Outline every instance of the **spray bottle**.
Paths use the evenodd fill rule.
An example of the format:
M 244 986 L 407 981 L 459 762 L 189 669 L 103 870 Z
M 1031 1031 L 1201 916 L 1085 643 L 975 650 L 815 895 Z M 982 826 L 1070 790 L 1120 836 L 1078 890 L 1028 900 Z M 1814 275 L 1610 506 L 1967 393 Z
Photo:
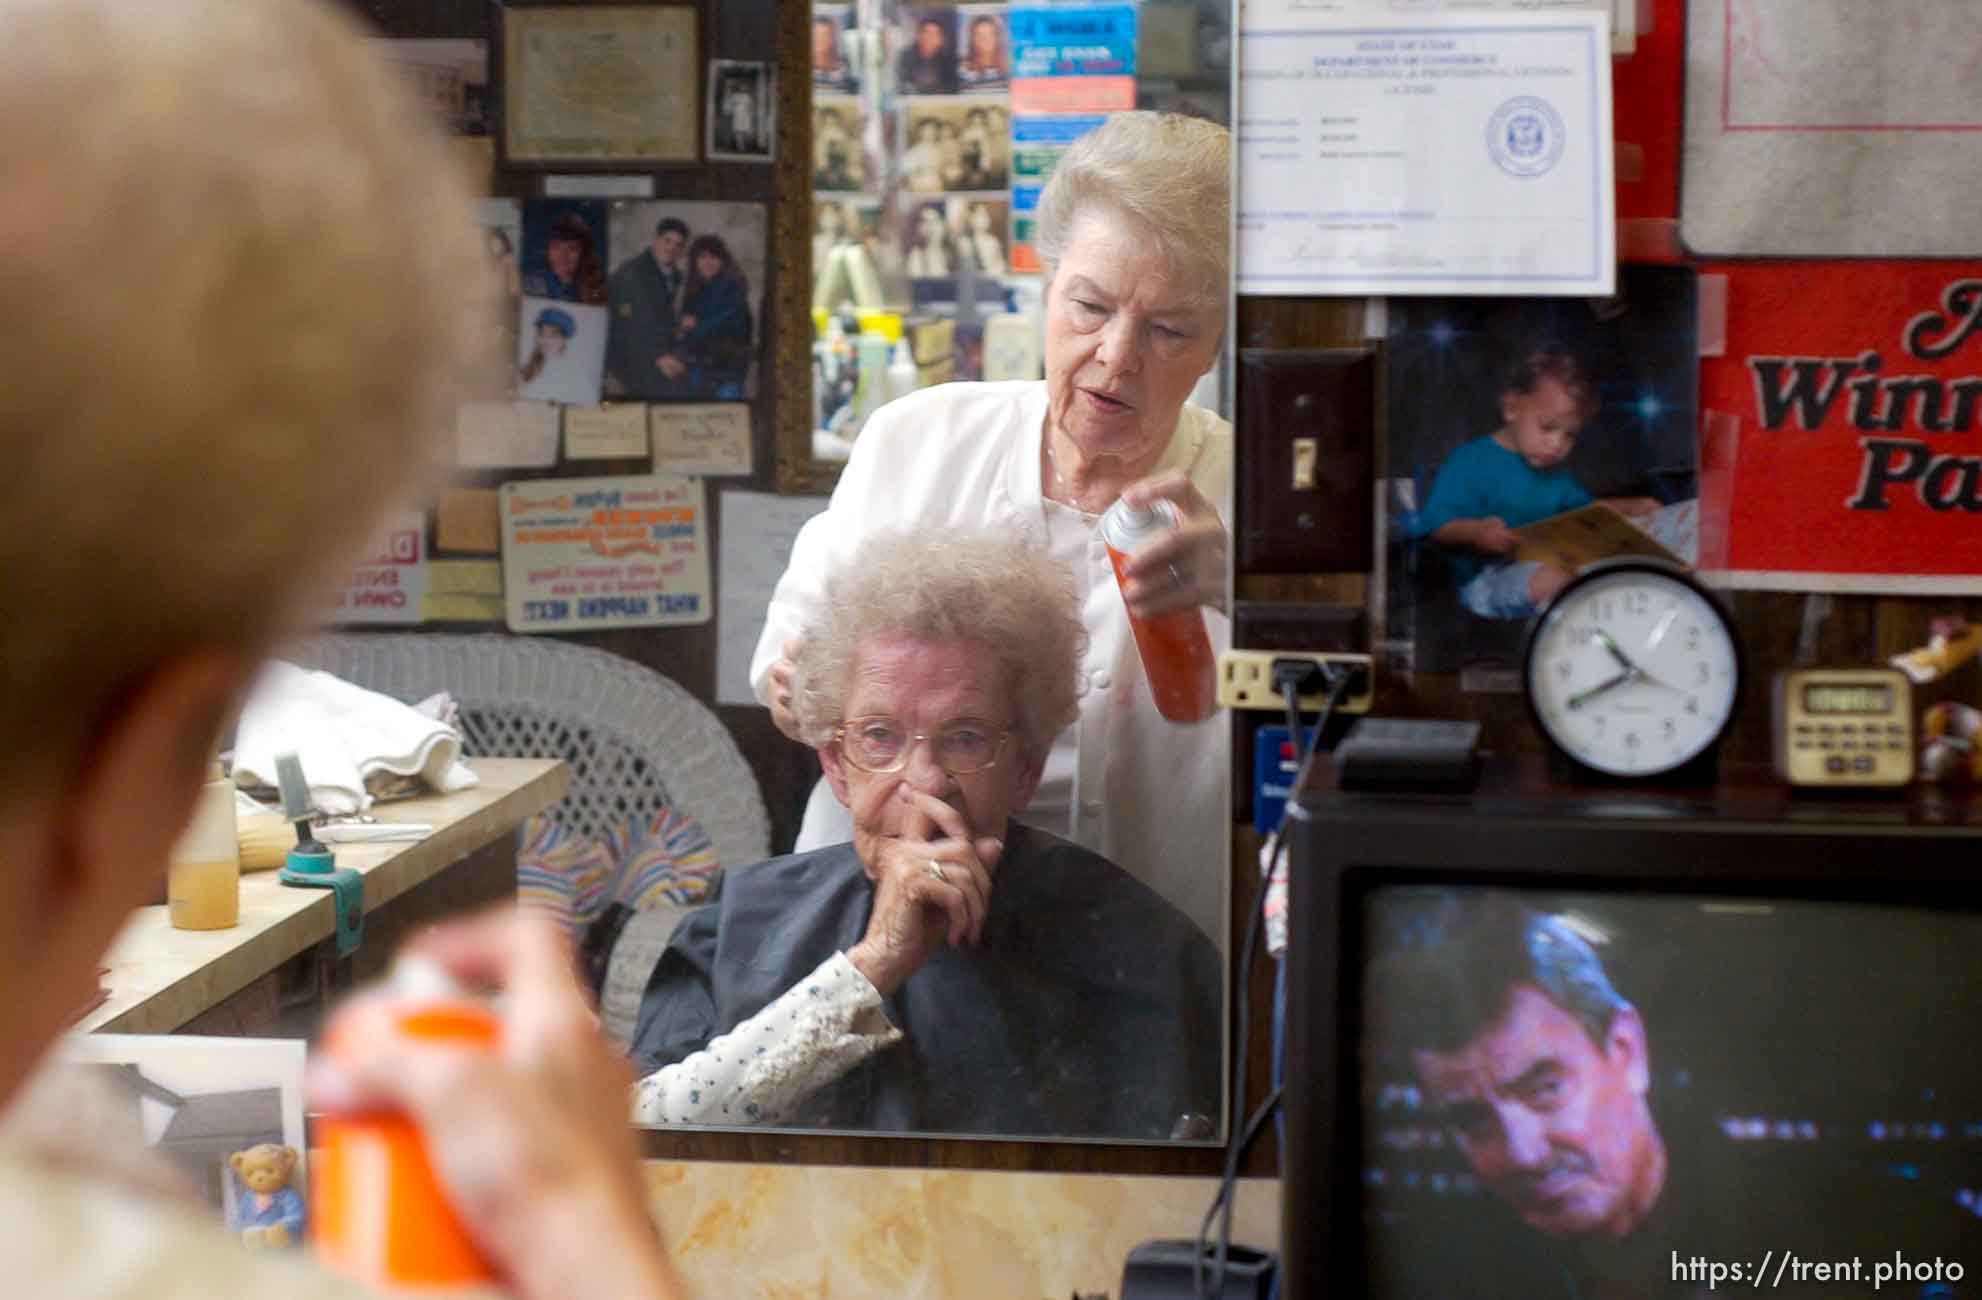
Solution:
M 1210 716 L 1215 708 L 1215 664 L 1202 611 L 1193 606 L 1148 618 L 1128 617 L 1154 703 L 1164 718 L 1181 723 L 1196 723 Z M 1099 526 L 1120 588 L 1127 586 L 1126 563 L 1135 551 L 1174 525 L 1174 512 L 1165 502 L 1153 508 L 1138 508 L 1119 498 L 1104 515 Z
M 422 1135 L 408 1115 L 390 1112 L 325 1118 L 317 1124 L 318 1149 L 312 1164 L 312 1212 L 314 1246 L 324 1265 L 381 1292 L 426 1291 L 478 1288 L 494 1282 L 498 1276 L 460 1221 L 432 1169 Z M 423 958 L 401 956 L 387 982 L 388 995 L 401 1005 L 394 1013 L 393 1030 L 409 1038 L 495 1051 L 500 1044 L 501 1022 L 489 1005 L 463 992 L 445 971 Z M 357 1032 L 347 1026 L 327 1037 L 322 1050 L 333 1058 L 363 1054 L 369 1044 L 353 1040 Z

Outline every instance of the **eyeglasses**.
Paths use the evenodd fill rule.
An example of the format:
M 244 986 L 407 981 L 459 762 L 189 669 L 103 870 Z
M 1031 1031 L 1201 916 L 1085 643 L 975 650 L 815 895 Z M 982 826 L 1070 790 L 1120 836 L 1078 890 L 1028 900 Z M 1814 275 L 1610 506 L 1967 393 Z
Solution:
M 1009 728 L 999 729 L 980 721 L 967 719 L 950 722 L 930 733 L 908 731 L 898 720 L 885 716 L 868 716 L 845 721 L 833 733 L 844 757 L 858 769 L 875 774 L 890 774 L 903 770 L 916 743 L 929 740 L 935 763 L 952 776 L 970 775 L 989 769 L 998 762 L 1011 733 Z

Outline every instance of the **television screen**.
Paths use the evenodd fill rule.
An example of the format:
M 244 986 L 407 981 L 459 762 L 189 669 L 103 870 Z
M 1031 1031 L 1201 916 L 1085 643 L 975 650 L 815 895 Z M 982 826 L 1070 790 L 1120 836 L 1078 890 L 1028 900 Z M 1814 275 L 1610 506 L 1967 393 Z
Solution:
M 1530 1300 L 1702 1296 L 1757 1289 L 1782 1296 L 1982 1297 L 1982 1025 L 1982 914 L 1890 904 L 1413 885 L 1376 886 L 1361 897 L 1358 1081 L 1363 1265 L 1371 1300 Z

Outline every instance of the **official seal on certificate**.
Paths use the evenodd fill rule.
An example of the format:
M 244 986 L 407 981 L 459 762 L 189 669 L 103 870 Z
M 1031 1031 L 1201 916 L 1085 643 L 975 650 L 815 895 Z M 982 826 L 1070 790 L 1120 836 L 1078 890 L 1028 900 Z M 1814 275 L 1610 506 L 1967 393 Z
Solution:
M 1539 97 L 1524 95 L 1508 100 L 1493 113 L 1487 126 L 1486 137 L 1489 154 L 1501 169 L 1518 178 L 1538 177 L 1550 171 L 1562 157 L 1566 142 L 1566 131 L 1562 117 L 1552 105 Z

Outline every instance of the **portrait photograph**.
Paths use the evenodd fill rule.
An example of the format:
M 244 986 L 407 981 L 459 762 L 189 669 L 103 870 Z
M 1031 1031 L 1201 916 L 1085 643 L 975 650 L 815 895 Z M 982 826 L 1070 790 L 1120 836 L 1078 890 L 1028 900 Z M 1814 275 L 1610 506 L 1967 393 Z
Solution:
M 1765 1254 L 1864 1262 L 1863 1277 L 1740 1286 L 1802 1297 L 1873 1294 L 1874 1261 L 1954 1259 L 1980 1239 L 1982 1062 L 1958 1027 L 1982 1015 L 1982 969 L 1971 958 L 1982 932 L 1976 913 L 1865 902 L 1563 893 L 1453 885 L 1380 888 L 1364 896 L 1361 1077 L 1348 1085 L 1362 1099 L 1361 1208 L 1342 1207 L 1360 1225 L 1370 1300 L 1564 1300 L 1577 1296 L 1706 1296 L 1708 1277 L 1678 1271 L 1695 1259 L 1757 1267 Z M 1972 1275 L 1958 1286 L 1886 1283 L 1880 1294 L 1974 1296 Z
M 810 58 L 812 83 L 816 92 L 856 94 L 860 87 L 859 77 L 847 54 L 845 33 L 856 28 L 852 4 L 822 4 L 813 5 L 810 34 Z
M 1566 559 L 1545 522 L 1588 508 L 1618 547 L 1650 539 L 1644 549 L 1690 566 L 1697 554 L 1698 331 L 1695 272 L 1683 267 L 1625 266 L 1613 298 L 1399 298 L 1389 305 L 1386 377 L 1387 479 L 1381 486 L 1384 656 L 1393 671 L 1443 673 L 1518 667 L 1528 622 L 1556 591 L 1599 553 Z
M 523 204 L 520 275 L 522 292 L 528 296 L 595 306 L 606 304 L 606 205 L 600 200 L 568 199 L 532 199 Z
M 864 119 L 860 99 L 854 96 L 816 94 L 813 105 L 813 183 L 815 189 L 831 191 L 859 191 L 865 188 L 870 174 L 864 146 Z
M 901 8 L 894 48 L 898 51 L 895 62 L 897 95 L 952 95 L 958 92 L 958 12 L 953 6 Z
M 966 4 L 957 6 L 958 46 L 958 88 L 963 93 L 1005 91 L 1009 88 L 1011 67 L 1007 7 L 1003 5 Z
M 900 166 L 903 189 L 916 194 L 1007 189 L 1010 177 L 1009 114 L 1003 103 L 952 96 L 904 100 L 900 114 Z
M 980 275 L 1002 276 L 1010 270 L 1006 244 L 1009 219 L 1009 202 L 1003 194 L 950 196 L 945 200 L 946 215 L 959 259 L 970 263 Z
M 816 291 L 820 278 L 831 264 L 834 250 L 849 245 L 859 245 L 878 274 L 899 274 L 901 261 L 900 239 L 885 224 L 883 203 L 878 197 L 854 196 L 823 193 L 813 195 L 814 229 L 812 239 L 812 265 Z
M 773 158 L 775 106 L 772 90 L 772 69 L 769 63 L 718 59 L 710 61 L 709 83 L 711 92 L 706 108 L 705 156 L 714 161 L 770 162 Z
M 606 357 L 606 396 L 653 401 L 740 401 L 756 393 L 768 246 L 768 218 L 764 204 L 656 200 L 615 204 L 611 214 L 610 335 Z
M 607 343 L 607 309 L 525 295 L 520 301 L 517 361 L 517 392 L 520 398 L 574 405 L 597 405 L 602 397 L 602 379 Z

